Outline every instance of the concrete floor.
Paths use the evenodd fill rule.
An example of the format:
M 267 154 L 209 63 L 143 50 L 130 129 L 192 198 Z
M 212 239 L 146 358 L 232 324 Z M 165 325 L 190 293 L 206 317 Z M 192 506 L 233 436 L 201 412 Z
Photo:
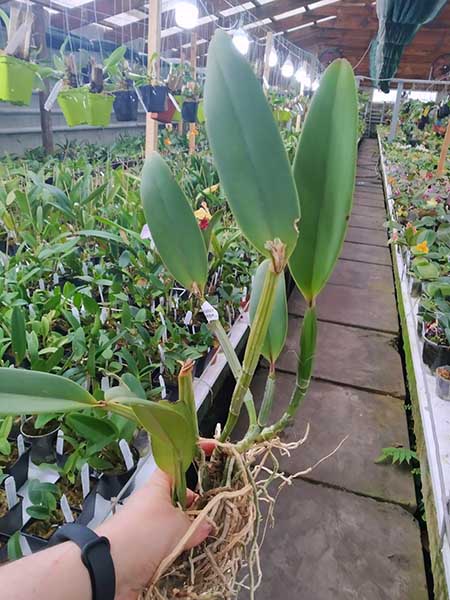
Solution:
M 384 196 L 377 168 L 378 151 L 375 140 L 364 140 L 360 149 L 354 207 L 346 242 L 336 270 L 318 302 L 319 326 L 318 355 L 313 383 L 295 425 L 284 434 L 285 440 L 299 440 L 303 435 L 306 424 L 311 424 L 308 441 L 292 455 L 281 459 L 283 470 L 292 474 L 311 466 L 336 448 L 345 436 L 349 436 L 338 452 L 305 477 L 297 480 L 282 492 L 276 507 L 276 527 L 268 532 L 262 552 L 263 584 L 256 593 L 256 600 L 424 600 L 428 599 L 419 528 L 412 514 L 416 507 L 413 479 L 407 469 L 374 463 L 384 446 L 409 445 L 404 403 L 405 391 L 401 361 L 397 349 L 398 324 L 390 256 L 386 244 Z M 296 290 L 290 298 L 288 344 L 278 363 L 277 413 L 281 412 L 293 388 L 299 327 L 305 304 Z M 262 396 L 265 380 L 265 370 L 260 368 L 254 384 L 255 397 Z

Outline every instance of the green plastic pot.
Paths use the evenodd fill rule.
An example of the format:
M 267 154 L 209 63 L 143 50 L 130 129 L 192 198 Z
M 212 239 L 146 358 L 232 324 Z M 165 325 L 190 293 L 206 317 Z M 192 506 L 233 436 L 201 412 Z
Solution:
M 285 123 L 289 121 L 292 117 L 291 113 L 289 110 L 283 109 L 279 109 L 281 110 L 275 110 L 274 113 L 275 119 L 280 122 Z
M 172 121 L 173 122 L 180 122 L 181 120 L 181 112 L 177 110 L 176 110 L 173 116 Z M 183 96 L 179 95 L 174 96 L 174 97 L 179 107 L 181 108 L 183 101 Z
M 58 94 L 58 103 L 63 113 L 69 127 L 85 124 L 87 123 L 87 97 L 88 91 L 84 88 L 73 88 L 68 90 L 62 91 Z
M 204 123 L 205 121 L 204 107 L 204 103 L 202 99 L 198 104 L 197 119 L 198 123 Z
M 88 92 L 87 97 L 87 123 L 92 126 L 104 127 L 108 126 L 110 122 L 112 109 L 114 100 L 114 96 L 112 94 L 100 93 L 94 93 Z
M 29 62 L 10 56 L 4 55 L 0 55 L 0 101 L 8 102 L 19 105 L 30 105 L 35 75 L 38 66 Z

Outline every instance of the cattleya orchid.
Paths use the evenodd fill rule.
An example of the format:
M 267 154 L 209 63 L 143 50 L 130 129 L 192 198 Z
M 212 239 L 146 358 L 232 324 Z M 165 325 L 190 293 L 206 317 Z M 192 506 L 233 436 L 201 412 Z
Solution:
M 199 226 L 201 230 L 205 230 L 207 228 L 212 216 L 209 210 L 208 206 L 206 202 L 202 202 L 200 208 L 194 212 L 194 214 L 198 222 Z

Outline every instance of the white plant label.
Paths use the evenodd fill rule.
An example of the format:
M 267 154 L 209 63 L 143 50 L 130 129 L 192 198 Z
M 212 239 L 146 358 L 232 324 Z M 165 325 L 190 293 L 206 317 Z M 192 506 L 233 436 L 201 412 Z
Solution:
M 219 319 L 219 315 L 217 311 L 209 302 L 205 301 L 201 306 L 203 314 L 204 314 L 208 322 L 216 321 Z
M 53 275 L 53 285 L 57 286 L 59 283 L 59 277 L 58 273 L 55 272 Z
M 78 322 L 79 323 L 81 322 L 80 313 L 77 307 L 72 305 L 71 312 L 73 316 Z
M 181 112 L 181 109 L 175 98 L 172 94 L 169 93 L 168 96 L 172 102 L 175 107 L 176 111 Z
M 165 361 L 165 354 L 164 347 L 161 345 L 163 344 L 158 344 L 158 349 L 161 361 L 163 364 Z
M 109 378 L 106 376 L 105 376 L 101 378 L 101 390 L 105 392 L 110 389 L 110 385 Z
M 38 283 L 39 287 L 39 288 L 41 291 L 45 291 L 45 284 L 43 279 L 41 278 L 40 278 Z
M 32 304 L 29 304 L 28 309 L 29 307 L 29 314 L 31 319 L 34 320 L 36 316 L 36 313 L 34 308 Z
M 192 320 L 193 312 L 189 310 L 186 314 L 186 315 L 184 319 L 184 325 L 188 326 L 189 325 L 191 324 Z
M 123 459 L 124 459 L 125 465 L 128 471 L 132 469 L 134 465 L 133 455 L 132 454 L 129 446 L 126 440 L 122 438 L 119 442 L 119 445 Z
M 25 452 L 25 446 L 24 439 L 22 434 L 19 434 L 17 438 L 17 442 L 18 454 L 20 458 Z
M 63 455 L 64 447 L 64 432 L 61 430 L 59 430 L 57 435 L 56 448 L 56 452 L 59 456 Z
M 141 94 L 139 89 L 135 85 L 133 86 L 136 93 L 139 101 L 142 107 L 147 114 L 147 109 L 144 102 Z
M 64 519 L 66 523 L 72 523 L 74 522 L 74 518 L 68 502 L 67 497 L 63 494 L 61 497 L 60 502 L 60 506 L 63 513 Z
M 47 112 L 51 110 L 63 85 L 63 80 L 59 80 L 54 86 L 49 94 L 47 99 L 44 105 L 44 108 Z
M 81 471 L 81 478 L 82 490 L 83 498 L 86 498 L 90 491 L 90 478 L 89 467 L 88 463 L 85 463 L 82 468 Z
M 23 556 L 28 556 L 32 554 L 32 552 L 29 544 L 26 538 L 22 535 L 20 535 L 19 540 L 20 548 Z
M 16 505 L 18 501 L 15 482 L 14 478 L 11 476 L 6 479 L 4 484 L 7 498 L 7 503 L 10 510 Z
M 106 321 L 108 316 L 108 312 L 106 308 L 104 306 L 101 310 L 100 316 L 100 320 L 102 324 L 105 324 Z
M 65 269 L 62 263 L 58 263 L 58 267 L 61 273 L 61 274 L 65 274 Z
M 167 393 L 164 379 L 162 375 L 159 375 L 159 384 L 161 388 L 161 398 L 164 399 L 166 398 Z

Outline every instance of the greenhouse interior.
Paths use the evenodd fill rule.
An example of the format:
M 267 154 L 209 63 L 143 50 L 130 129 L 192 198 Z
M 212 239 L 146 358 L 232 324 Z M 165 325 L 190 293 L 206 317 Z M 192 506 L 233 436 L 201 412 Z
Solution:
M 446 600 L 450 593 L 450 1 L 437 0 L 0 0 L 0 599 L 17 600 Z

